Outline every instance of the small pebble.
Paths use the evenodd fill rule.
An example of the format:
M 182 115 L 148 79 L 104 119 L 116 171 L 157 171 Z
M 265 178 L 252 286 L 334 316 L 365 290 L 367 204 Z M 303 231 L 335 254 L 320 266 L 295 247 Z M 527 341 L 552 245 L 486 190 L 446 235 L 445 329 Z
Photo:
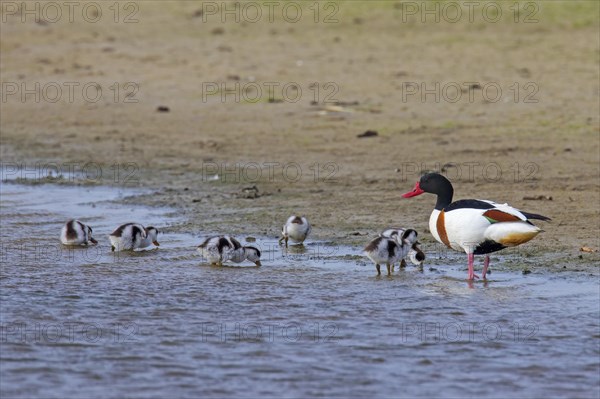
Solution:
M 378 132 L 373 130 L 368 130 L 363 133 L 356 136 L 359 138 L 372 137 L 378 136 Z

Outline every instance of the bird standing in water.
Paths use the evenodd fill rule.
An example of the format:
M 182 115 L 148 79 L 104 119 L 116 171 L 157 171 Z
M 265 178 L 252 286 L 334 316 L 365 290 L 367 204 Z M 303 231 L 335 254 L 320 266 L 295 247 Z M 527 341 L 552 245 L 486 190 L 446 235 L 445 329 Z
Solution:
M 487 200 L 465 199 L 452 202 L 454 191 L 451 182 L 443 176 L 437 173 L 429 173 L 422 176 L 415 186 L 413 190 L 402 195 L 406 199 L 426 193 L 431 193 L 437 195 L 437 201 L 429 220 L 429 227 L 432 234 L 437 241 L 457 251 L 464 251 L 468 257 L 468 281 L 478 277 L 474 272 L 474 255 L 485 254 L 485 260 L 481 278 L 485 279 L 489 265 L 489 253 L 520 245 L 529 241 L 542 231 L 529 220 L 535 219 L 545 221 L 551 221 L 548 217 L 537 214 L 521 211 L 506 204 L 501 204 Z

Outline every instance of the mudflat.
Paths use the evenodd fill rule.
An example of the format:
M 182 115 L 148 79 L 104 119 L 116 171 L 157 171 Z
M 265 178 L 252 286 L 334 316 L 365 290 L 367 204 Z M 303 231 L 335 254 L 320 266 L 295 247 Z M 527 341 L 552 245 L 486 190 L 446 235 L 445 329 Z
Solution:
M 483 3 L 471 10 L 461 3 L 429 3 L 392 1 L 295 3 L 289 7 L 250 3 L 156 1 L 132 3 L 99 4 L 96 8 L 75 7 L 72 12 L 62 5 L 60 18 L 45 1 L 25 11 L 19 3 L 3 2 L 0 68 L 2 73 L 1 161 L 42 175 L 55 167 L 84 175 L 84 182 L 150 188 L 155 194 L 123 200 L 130 203 L 177 207 L 188 220 L 172 230 L 276 236 L 290 214 L 305 214 L 313 224 L 313 237 L 356 246 L 388 226 L 415 227 L 425 248 L 437 245 L 427 230 L 429 214 L 436 200 L 431 196 L 402 199 L 426 169 L 441 171 L 454 183 L 455 197 L 490 199 L 553 218 L 553 222 L 538 224 L 546 231 L 518 251 L 539 258 L 538 267 L 578 269 L 598 273 L 599 253 L 581 251 L 582 246 L 597 251 L 600 224 L 599 3 L 594 1 L 497 3 L 485 9 Z

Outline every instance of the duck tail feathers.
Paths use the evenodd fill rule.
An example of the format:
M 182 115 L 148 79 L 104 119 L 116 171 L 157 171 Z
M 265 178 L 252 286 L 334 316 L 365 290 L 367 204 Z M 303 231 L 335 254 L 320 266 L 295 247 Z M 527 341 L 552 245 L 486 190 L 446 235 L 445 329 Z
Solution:
M 521 211 L 522 214 L 528 218 L 526 219 L 533 219 L 545 221 L 551 221 L 552 219 L 548 217 L 541 215 L 533 213 L 525 212 Z

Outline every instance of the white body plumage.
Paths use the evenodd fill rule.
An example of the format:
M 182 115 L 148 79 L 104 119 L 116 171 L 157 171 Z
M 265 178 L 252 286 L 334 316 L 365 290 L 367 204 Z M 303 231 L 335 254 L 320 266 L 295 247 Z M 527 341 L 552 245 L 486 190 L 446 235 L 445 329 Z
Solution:
M 490 209 L 460 208 L 444 213 L 444 222 L 443 226 L 451 248 L 458 251 L 463 251 L 468 254 L 473 253 L 480 244 L 486 240 L 500 243 L 506 247 L 515 246 L 527 241 L 534 237 L 542 230 L 538 227 L 527 222 L 527 217 L 517 209 L 505 204 L 499 204 L 492 201 L 477 200 L 483 202 L 488 203 L 501 212 L 515 216 L 519 220 L 508 222 L 492 223 L 483 215 Z M 444 243 L 438 231 L 438 221 L 441 211 L 434 209 L 430 216 L 429 225 L 431 233 L 438 242 Z
M 295 243 L 302 244 L 306 239 L 312 230 L 311 226 L 306 217 L 300 217 L 295 215 L 291 215 L 288 219 L 284 225 L 282 231 L 282 236 L 279 242 L 285 241 L 285 245 L 287 246 L 290 239 Z

